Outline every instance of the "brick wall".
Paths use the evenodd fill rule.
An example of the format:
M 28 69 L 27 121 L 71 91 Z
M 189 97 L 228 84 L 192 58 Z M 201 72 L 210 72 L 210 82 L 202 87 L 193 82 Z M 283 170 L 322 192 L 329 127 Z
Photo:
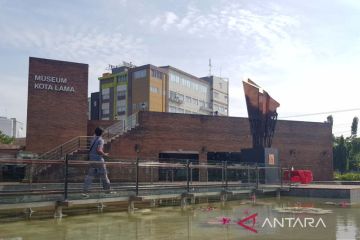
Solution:
M 105 129 L 119 121 L 115 120 L 89 120 L 87 126 L 87 135 L 89 136 L 93 136 L 95 131 L 96 127 L 101 127 Z
M 247 118 L 176 114 L 172 113 L 140 112 L 140 126 L 130 132 L 119 138 L 111 144 L 110 153 L 114 158 L 135 158 L 136 154 L 134 148 L 135 144 L 140 144 L 141 148 L 139 155 L 140 158 L 157 158 L 160 152 L 167 151 L 194 151 L 199 153 L 199 162 L 206 162 L 207 158 L 207 152 L 238 152 L 243 148 L 247 148 L 251 147 L 251 137 Z M 293 166 L 296 168 L 305 168 L 313 170 L 315 180 L 332 180 L 332 140 L 331 129 L 329 125 L 325 123 L 304 122 L 294 121 L 278 121 L 273 146 L 279 149 L 280 163 L 284 166 Z
M 43 153 L 77 136 L 83 136 L 87 134 L 87 113 L 88 105 L 87 101 L 88 81 L 88 65 L 84 64 L 37 58 L 30 57 L 29 62 L 28 97 L 27 124 L 26 150 L 38 153 Z M 46 81 L 36 80 L 34 76 L 46 76 L 66 78 L 67 83 L 58 83 Z M 60 86 L 74 87 L 74 91 L 59 91 Z M 44 85 L 38 84 L 50 84 L 53 89 L 44 89 Z

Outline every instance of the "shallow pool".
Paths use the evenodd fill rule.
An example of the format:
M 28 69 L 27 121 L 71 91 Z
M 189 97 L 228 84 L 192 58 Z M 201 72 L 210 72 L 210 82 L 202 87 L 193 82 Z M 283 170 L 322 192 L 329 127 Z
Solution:
M 84 215 L 68 216 L 61 219 L 53 219 L 25 220 L 7 223 L 3 222 L 0 226 L 0 239 L 49 239 L 53 240 L 58 239 L 140 239 L 158 240 L 163 239 L 207 239 L 331 239 L 360 239 L 360 208 L 356 206 L 350 206 L 344 202 L 333 203 L 329 199 L 324 200 L 304 198 L 284 198 L 278 199 L 270 198 L 258 199 L 255 205 L 249 200 L 228 201 L 224 204 L 218 203 L 205 203 L 188 206 L 186 210 L 181 210 L 180 206 L 174 206 L 140 209 L 133 214 L 122 212 L 93 213 Z

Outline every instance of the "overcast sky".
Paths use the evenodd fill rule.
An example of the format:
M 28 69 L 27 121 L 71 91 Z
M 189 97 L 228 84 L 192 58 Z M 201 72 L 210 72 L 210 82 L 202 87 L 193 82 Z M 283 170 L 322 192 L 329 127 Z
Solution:
M 87 63 L 89 64 L 89 93 L 98 90 L 98 78 L 109 64 L 117 64 L 126 61 L 139 65 L 150 63 L 154 65 L 170 65 L 200 77 L 209 75 L 208 58 L 212 59 L 212 74 L 230 78 L 230 116 L 247 116 L 242 81 L 245 77 L 249 77 L 271 94 L 281 105 L 278 111 L 280 119 L 308 121 L 324 121 L 331 112 L 360 108 L 359 80 L 360 72 L 360 0 L 238 0 L 228 1 L 214 0 L 192 1 L 181 0 L 148 1 L 126 0 L 63 0 L 59 1 L 43 0 L 0 0 L 0 116 L 13 117 L 26 124 L 28 65 L 29 56 Z M 360 110 L 334 113 L 334 134 L 349 134 L 352 118 L 360 115 Z M 326 112 L 312 116 L 285 118 L 290 116 Z

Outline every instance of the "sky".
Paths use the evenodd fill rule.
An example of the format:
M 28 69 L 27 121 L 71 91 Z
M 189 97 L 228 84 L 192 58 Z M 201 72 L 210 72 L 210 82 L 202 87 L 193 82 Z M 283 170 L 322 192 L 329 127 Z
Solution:
M 337 136 L 350 134 L 352 118 L 360 115 L 359 93 L 360 59 L 360 1 L 356 0 L 214 0 L 154 0 L 150 1 L 130 0 L 66 0 L 59 1 L 43 0 L 0 0 L 0 116 L 15 117 L 21 122 L 26 123 L 29 56 L 85 63 L 89 64 L 89 93 L 97 91 L 99 87 L 97 78 L 104 72 L 109 64 L 117 65 L 124 61 L 131 62 L 136 65 L 151 64 L 158 66 L 170 65 L 199 77 L 207 76 L 209 72 L 209 57 L 212 63 L 211 74 L 229 78 L 230 116 L 248 117 L 242 85 L 242 80 L 249 78 L 266 90 L 281 105 L 278 109 L 279 119 L 322 122 L 332 113 L 334 120 L 333 133 Z

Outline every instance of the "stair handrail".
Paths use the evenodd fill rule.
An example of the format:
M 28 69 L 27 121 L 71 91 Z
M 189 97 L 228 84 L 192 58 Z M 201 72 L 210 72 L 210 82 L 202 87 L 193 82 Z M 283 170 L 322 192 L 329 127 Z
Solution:
M 112 125 L 106 128 L 104 131 L 103 137 L 106 142 L 111 141 L 111 139 L 124 133 L 125 131 L 125 122 L 124 120 L 120 120 L 118 121 Z
M 55 155 L 59 155 L 58 158 L 59 159 L 63 158 L 65 155 L 75 151 L 78 149 L 82 149 L 80 148 L 83 147 L 83 139 L 87 140 L 93 137 L 91 136 L 80 136 L 73 138 L 66 142 L 44 153 L 39 156 L 39 159 L 46 159 L 51 160 L 54 154 Z M 85 146 L 89 145 L 88 144 L 87 141 L 86 142 Z M 71 149 L 67 149 L 67 146 L 71 147 L 69 148 Z M 60 151 L 60 154 L 56 154 L 59 153 Z
M 131 115 L 127 118 L 127 121 L 125 125 L 125 131 L 128 131 L 138 126 L 139 125 L 138 112 L 135 113 Z
M 53 155 L 58 156 L 58 159 L 62 159 L 64 156 L 82 148 L 81 141 L 84 137 L 87 141 L 93 137 L 91 136 L 79 136 L 73 138 L 66 142 L 44 153 L 39 156 L 40 159 L 52 159 Z M 138 126 L 138 113 L 131 114 L 126 120 L 120 120 L 111 125 L 104 130 L 104 138 L 107 142 L 116 137 Z M 68 149 L 64 148 L 68 145 L 73 146 L 72 148 Z M 89 147 L 87 142 L 86 144 L 86 148 L 83 148 L 83 150 L 87 150 Z

